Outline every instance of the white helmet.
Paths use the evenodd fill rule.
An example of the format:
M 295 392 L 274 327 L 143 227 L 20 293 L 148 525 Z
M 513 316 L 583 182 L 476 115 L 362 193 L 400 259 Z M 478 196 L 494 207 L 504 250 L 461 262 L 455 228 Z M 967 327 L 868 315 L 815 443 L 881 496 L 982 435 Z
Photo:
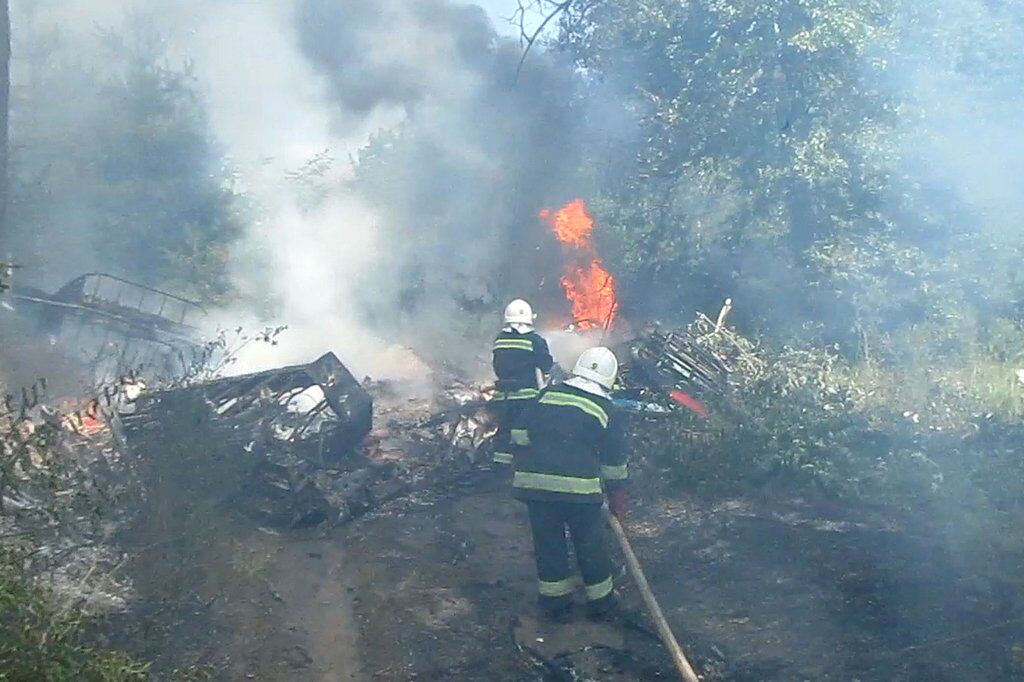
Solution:
M 572 371 L 573 375 L 595 382 L 607 390 L 611 390 L 614 385 L 618 371 L 618 362 L 614 354 L 607 348 L 601 346 L 588 349 L 580 355 Z
M 504 321 L 508 324 L 519 324 L 532 326 L 535 318 L 532 308 L 527 301 L 520 299 L 515 299 L 506 306 L 504 313 Z

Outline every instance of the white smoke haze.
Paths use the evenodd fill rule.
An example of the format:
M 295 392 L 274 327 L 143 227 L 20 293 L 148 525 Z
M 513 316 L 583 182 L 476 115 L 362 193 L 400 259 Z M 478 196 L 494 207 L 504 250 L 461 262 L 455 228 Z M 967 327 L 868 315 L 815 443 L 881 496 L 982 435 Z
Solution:
M 474 5 L 443 0 L 353 0 L 343 3 L 322 0 L 297 0 L 296 25 L 302 52 L 328 79 L 336 126 L 348 131 L 353 123 L 395 108 L 405 114 L 392 143 L 377 144 L 357 170 L 355 191 L 377 211 L 378 243 L 371 272 L 353 273 L 360 294 L 354 302 L 375 330 L 426 353 L 432 364 L 457 363 L 464 370 L 486 345 L 480 343 L 481 326 L 494 333 L 505 301 L 514 295 L 531 295 L 537 288 L 537 212 L 569 174 L 577 152 L 570 109 L 572 70 L 539 57 L 525 73 L 527 83 L 517 88 L 514 78 L 519 55 L 518 43 L 498 38 L 484 11 Z
M 265 271 L 252 272 L 252 259 L 240 257 L 237 280 L 246 295 L 271 299 L 289 330 L 271 357 L 259 357 L 261 363 L 282 364 L 334 349 L 359 372 L 381 377 L 421 376 L 427 367 L 412 353 L 384 339 L 392 322 L 406 315 L 412 319 L 412 346 L 431 349 L 465 343 L 452 281 L 465 291 L 490 280 L 503 253 L 486 224 L 466 224 L 450 216 L 459 244 L 427 252 L 381 225 L 387 219 L 406 228 L 422 218 L 415 209 L 400 215 L 394 207 L 424 191 L 439 168 L 467 169 L 477 182 L 494 187 L 508 185 L 502 155 L 463 140 L 483 90 L 495 86 L 477 64 L 489 62 L 496 37 L 483 11 L 474 6 L 435 0 L 336 3 L 301 0 L 288 6 L 289 22 L 280 15 L 260 25 L 261 47 L 276 46 L 261 58 L 277 65 L 268 71 L 283 76 L 274 84 L 262 80 L 220 87 L 242 64 L 206 78 L 216 95 L 211 100 L 214 119 L 219 139 L 231 141 L 236 118 L 229 109 L 259 93 L 270 100 L 286 102 L 295 140 L 288 146 L 306 153 L 323 149 L 336 159 L 355 155 L 375 131 L 398 128 L 425 140 L 431 154 L 385 171 L 385 197 L 367 197 L 351 183 L 350 168 L 333 168 L 329 178 L 318 178 L 325 194 L 315 205 L 303 205 L 300 186 L 285 179 L 286 166 L 258 162 L 274 150 L 281 124 L 272 118 L 249 122 L 250 132 L 227 144 L 234 160 L 246 155 L 263 180 L 256 195 L 265 213 L 249 237 L 266 252 Z M 403 311 L 399 301 L 420 284 L 409 279 L 402 265 L 414 261 L 442 283 Z M 444 202 L 476 201 L 483 193 L 480 186 L 452 184 L 436 189 Z M 218 106 L 222 94 L 241 87 L 246 90 Z M 367 309 L 379 323 L 371 326 L 364 320 Z M 238 366 L 251 370 L 250 357 Z M 291 157 L 292 170 L 303 158 Z M 501 112 L 518 118 L 520 112 Z
M 241 294 L 239 304 L 213 314 L 224 327 L 288 324 L 279 346 L 249 350 L 238 371 L 308 360 L 332 349 L 357 372 L 384 377 L 423 372 L 420 354 L 434 366 L 480 353 L 479 336 L 499 323 L 500 306 L 511 296 L 533 296 L 546 275 L 535 211 L 574 197 L 578 141 L 596 128 L 604 138 L 620 134 L 634 124 L 621 108 L 591 93 L 584 106 L 572 108 L 577 74 L 540 49 L 532 55 L 518 87 L 512 81 L 521 48 L 503 18 L 512 15 L 516 3 L 498 0 L 476 3 L 438 0 L 14 0 L 15 34 L 20 20 L 57 26 L 88 62 L 100 63 L 98 28 L 123 31 L 133 22 L 161 35 L 170 62 L 190 62 L 200 85 L 210 127 L 253 210 L 244 239 L 235 247 L 230 276 Z M 1010 75 L 984 72 L 985 54 L 1014 54 L 1022 27 L 1020 6 L 948 0 L 939 4 L 909 3 L 900 17 L 902 48 L 893 66 L 894 81 L 919 115 L 901 130 L 903 164 L 912 176 L 967 203 L 991 233 L 1016 233 L 1024 218 L 1018 196 L 1024 173 L 1024 127 L 1019 124 L 1024 98 Z M 385 162 L 359 158 L 374 134 L 384 132 L 402 143 L 371 147 Z M 295 175 L 316 158 L 316 172 Z M 593 118 L 582 125 L 581 111 Z
M 286 324 L 289 328 L 276 347 L 251 347 L 236 366 L 237 372 L 307 360 L 332 349 L 358 372 L 385 377 L 422 373 L 425 366 L 381 337 L 400 325 L 413 344 L 432 337 L 446 360 L 459 353 L 452 344 L 466 346 L 465 301 L 499 307 L 506 293 L 495 289 L 512 240 L 543 202 L 541 194 L 554 182 L 540 173 L 530 181 L 538 190 L 522 187 L 521 177 L 541 168 L 558 171 L 547 157 L 527 151 L 533 127 L 549 127 L 551 139 L 559 139 L 564 122 L 511 87 L 518 48 L 511 40 L 503 47 L 485 11 L 473 4 L 436 0 L 355 0 L 341 3 L 311 0 L 45 1 L 29 9 L 78 44 L 96 46 L 99 29 L 116 33 L 141 25 L 161 36 L 169 62 L 190 62 L 200 87 L 212 131 L 237 179 L 237 186 L 254 208 L 245 238 L 236 247 L 230 273 L 244 303 L 213 313 L 213 320 L 227 327 Z M 371 196 L 354 185 L 351 159 L 381 130 L 394 130 L 415 141 L 413 156 L 397 160 L 370 184 L 391 194 Z M 296 179 L 295 174 L 317 155 L 334 161 L 320 164 L 314 178 Z M 425 241 L 406 243 L 402 233 L 413 225 Z M 536 278 L 531 272 L 518 278 L 527 287 Z
M 948 192 L 975 212 L 976 228 L 992 237 L 1024 237 L 1024 202 L 1020 202 L 1020 191 L 1024 178 L 1024 91 L 1019 86 L 1024 73 L 1024 60 L 1020 56 L 1021 36 L 1024 29 L 1024 7 L 1019 3 L 991 3 L 978 0 L 947 0 L 936 3 L 907 4 L 900 19 L 904 27 L 902 46 L 893 66 L 897 85 L 916 115 L 907 131 L 903 152 L 912 174 L 933 189 Z
M 229 325 L 241 324 L 249 328 L 281 323 L 289 326 L 277 345 L 251 344 L 242 351 L 231 371 L 240 372 L 308 361 L 333 349 L 359 372 L 394 378 L 423 374 L 424 368 L 412 355 L 391 347 L 359 324 L 354 308 L 353 277 L 370 267 L 378 247 L 376 217 L 372 209 L 344 187 L 351 174 L 346 167 L 328 166 L 319 181 L 334 184 L 333 192 L 311 207 L 301 185 L 287 176 L 322 151 L 343 158 L 358 151 L 372 131 L 401 120 L 401 111 L 367 111 L 342 134 L 332 121 L 336 114 L 325 97 L 326 82 L 299 53 L 292 27 L 291 3 L 226 1 L 197 13 L 204 21 L 186 35 L 187 53 L 194 62 L 206 98 L 213 131 L 240 177 L 242 189 L 257 208 L 244 240 L 234 251 L 232 278 L 246 301 L 268 301 L 276 313 L 272 319 L 257 319 L 248 305 L 215 312 L 214 319 Z

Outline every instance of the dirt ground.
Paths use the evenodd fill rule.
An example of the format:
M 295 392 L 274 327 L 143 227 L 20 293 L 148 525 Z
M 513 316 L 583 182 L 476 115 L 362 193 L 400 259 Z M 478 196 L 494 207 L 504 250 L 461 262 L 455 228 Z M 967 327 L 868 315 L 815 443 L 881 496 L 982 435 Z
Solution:
M 203 560 L 208 567 L 188 585 L 196 596 L 153 618 L 145 635 L 155 651 L 175 653 L 161 669 L 180 668 L 182 661 L 206 665 L 216 679 L 301 680 L 675 680 L 663 650 L 645 627 L 636 592 L 621 570 L 616 579 L 633 621 L 615 626 L 590 624 L 581 617 L 567 626 L 539 624 L 534 603 L 534 575 L 524 509 L 508 495 L 507 483 L 480 471 L 455 485 L 400 500 L 326 535 L 312 531 L 278 534 L 233 521 L 229 545 L 210 544 Z M 1023 680 L 1018 643 L 1024 641 L 1023 596 L 980 574 L 976 560 L 951 553 L 940 537 L 916 534 L 882 519 L 813 511 L 800 504 L 680 500 L 638 503 L 627 526 L 668 619 L 705 680 Z M 166 579 L 139 588 L 172 602 Z M 234 566 L 232 571 L 213 570 L 218 561 Z
M 812 510 L 799 503 L 704 502 L 682 499 L 639 506 L 627 527 L 672 627 L 706 680 L 1024 680 L 1018 643 L 1024 642 L 1022 595 L 1001 593 L 971 558 L 954 555 L 939 536 L 913 534 L 927 528 L 902 529 L 883 518 Z M 675 679 L 663 650 L 643 628 L 639 597 L 622 570 L 616 578 L 625 604 L 641 627 L 593 626 L 580 618 L 571 625 L 552 628 L 536 625 L 532 560 L 523 510 L 503 489 L 475 490 L 366 520 L 350 528 L 345 539 L 359 601 L 354 604 L 361 628 L 364 673 L 377 680 L 561 679 L 630 680 Z
M 588 679 L 637 679 L 636 674 L 658 669 L 662 659 L 624 670 L 616 659 L 628 654 L 630 640 L 638 640 L 633 647 L 649 656 L 656 647 L 648 634 L 585 621 L 581 616 L 573 625 L 553 626 L 539 621 L 535 601 L 536 582 L 524 506 L 510 498 L 507 483 L 484 474 L 467 483 L 468 488 L 409 503 L 356 523 L 344 533 L 352 574 L 357 596 L 353 607 L 359 619 L 365 679 L 382 680 L 511 680 L 574 679 L 560 674 L 560 656 L 575 663 L 574 668 L 599 675 Z
M 534 578 L 523 509 L 509 497 L 504 481 L 482 472 L 449 489 L 398 502 L 325 535 L 312 531 L 283 535 L 255 528 L 231 530 L 234 558 L 246 553 L 257 565 L 245 579 L 217 586 L 217 570 L 206 570 L 194 604 L 153 617 L 151 625 L 164 623 L 159 649 L 194 652 L 189 659 L 210 667 L 216 679 L 301 680 L 674 680 L 666 655 L 643 626 L 637 595 L 622 571 L 615 578 L 637 627 L 593 625 L 580 618 L 568 626 L 540 625 L 534 601 Z M 757 505 L 739 501 L 708 503 L 679 500 L 634 509 L 629 528 L 652 584 L 677 634 L 705 680 L 1022 680 L 1017 642 L 1024 642 L 1024 609 L 1019 595 L 995 594 L 963 559 L 878 519 L 827 518 L 797 506 Z M 168 595 L 166 581 L 146 588 Z

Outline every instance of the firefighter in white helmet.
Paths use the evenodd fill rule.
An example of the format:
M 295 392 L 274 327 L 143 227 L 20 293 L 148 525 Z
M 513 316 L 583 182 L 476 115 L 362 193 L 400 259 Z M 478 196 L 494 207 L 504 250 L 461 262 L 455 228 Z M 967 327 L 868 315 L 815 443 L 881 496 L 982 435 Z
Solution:
M 553 366 L 553 360 L 545 340 L 534 331 L 535 315 L 529 303 L 521 299 L 515 299 L 506 306 L 504 314 L 504 324 L 493 345 L 493 368 L 497 378 L 497 391 L 493 400 L 499 427 L 495 440 L 494 462 L 501 464 L 512 464 L 516 448 L 510 441 L 511 425 L 528 402 L 537 397 L 539 390 L 538 373 L 547 374 Z
M 576 581 L 569 561 L 566 528 L 571 536 L 587 600 L 588 616 L 603 617 L 615 609 L 611 564 L 606 545 L 600 509 L 606 497 L 613 513 L 620 519 L 625 516 L 627 468 L 622 416 L 615 411 L 610 394 L 618 373 L 618 360 L 609 348 L 597 347 L 582 352 L 568 380 L 543 389 L 514 425 L 512 441 L 523 448 L 515 457 L 513 485 L 516 497 L 526 503 L 531 526 L 539 585 L 539 601 L 546 618 L 563 621 L 570 613 Z

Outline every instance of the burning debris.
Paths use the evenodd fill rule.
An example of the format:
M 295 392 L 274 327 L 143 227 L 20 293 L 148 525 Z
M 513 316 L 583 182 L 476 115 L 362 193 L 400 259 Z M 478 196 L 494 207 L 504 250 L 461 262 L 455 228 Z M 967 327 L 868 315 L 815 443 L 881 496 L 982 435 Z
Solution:
M 437 399 L 409 399 L 387 382 L 361 382 L 330 352 L 313 363 L 202 382 L 194 385 L 141 394 L 128 413 L 122 409 L 114 419 L 134 460 L 141 461 L 174 437 L 183 404 L 200 405 L 200 423 L 189 426 L 218 441 L 209 448 L 240 463 L 242 479 L 228 491 L 233 506 L 263 524 L 287 528 L 346 522 L 411 489 L 430 485 L 442 472 L 479 462 L 495 430 L 486 409 L 488 390 L 467 384 L 454 384 Z M 380 425 L 372 431 L 374 410 Z
M 442 438 L 451 449 L 464 455 L 468 462 L 475 463 L 489 460 L 487 450 L 497 431 L 497 425 L 488 406 L 495 393 L 494 386 L 477 385 L 461 382 L 456 382 L 445 389 L 436 409 L 422 422 L 423 426 L 440 426 Z
M 18 548 L 23 540 L 32 542 L 23 567 L 26 573 L 46 584 L 59 604 L 73 604 L 91 614 L 123 609 L 132 590 L 130 580 L 113 575 L 122 558 L 107 542 L 121 515 L 115 504 L 123 492 L 128 477 L 102 415 L 103 398 L 89 400 L 88 407 L 80 410 L 67 401 L 54 400 L 47 394 L 47 382 L 42 379 L 20 390 L 20 399 L 12 393 L 6 395 L 0 413 L 0 534 L 7 548 Z
M 573 327 L 581 330 L 594 329 L 608 330 L 612 328 L 617 312 L 616 286 L 614 277 L 605 269 L 592 239 L 594 224 L 583 200 L 574 200 L 556 211 L 542 210 L 539 217 L 549 222 L 556 238 L 564 247 L 568 257 L 564 269 L 561 285 L 572 307 Z
M 382 470 L 354 455 L 372 426 L 373 399 L 335 355 L 329 353 L 309 364 L 265 371 L 146 394 L 136 401 L 133 412 L 121 418 L 127 447 L 139 458 L 164 439 L 175 437 L 166 431 L 176 423 L 176 411 L 184 401 L 202 404 L 205 414 L 203 428 L 208 428 L 211 437 L 222 439 L 218 446 L 232 457 L 248 462 L 249 477 L 240 488 L 232 493 L 246 512 L 269 524 L 289 526 L 314 525 L 329 518 L 345 519 L 367 506 L 371 485 L 383 476 Z
M 726 387 L 728 368 L 703 340 L 709 333 L 723 333 L 725 319 L 733 307 L 731 299 L 727 299 L 715 324 L 703 317 L 686 329 L 663 331 L 655 326 L 650 328 L 618 352 L 620 360 L 625 360 L 621 380 L 624 388 L 616 393 L 616 403 L 629 412 L 652 416 L 673 414 L 680 406 L 705 418 L 709 411 L 702 401 L 702 396 L 719 394 Z M 606 336 L 615 325 L 619 312 L 615 278 L 605 268 L 593 240 L 594 222 L 583 200 L 577 199 L 556 210 L 544 209 L 539 216 L 548 222 L 557 240 L 563 245 L 566 257 L 561 285 L 572 309 L 573 321 L 569 327 L 572 332 L 602 331 Z
M 247 431 L 246 426 L 258 422 L 260 435 L 270 435 L 275 441 L 291 443 L 305 448 L 316 447 L 314 459 L 336 458 L 359 443 L 370 429 L 372 421 L 372 399 L 355 378 L 332 352 L 309 364 L 214 380 L 185 390 L 199 392 L 210 405 L 219 420 L 236 430 Z M 256 441 L 252 441 L 246 446 L 251 448 Z
M 700 339 L 687 330 L 673 330 L 663 331 L 657 328 L 651 328 L 630 346 L 631 377 L 654 389 L 665 392 L 685 392 L 697 394 L 719 394 L 725 389 L 728 370 L 726 366 Z
M 653 326 L 618 354 L 621 360 L 629 357 L 621 379 L 625 388 L 617 393 L 616 403 L 626 411 L 652 416 L 673 414 L 677 407 L 683 407 L 703 417 L 709 414 L 699 395 L 719 393 L 725 387 L 727 370 L 723 362 L 703 343 L 694 329 L 662 331 Z M 582 200 L 575 200 L 555 211 L 544 209 L 539 216 L 548 222 L 556 238 L 564 247 L 566 258 L 561 285 L 572 310 L 573 320 L 568 330 L 575 332 L 599 330 L 606 334 L 612 330 L 619 313 L 615 279 L 604 267 L 593 240 L 594 221 Z M 731 300 L 727 300 L 714 330 L 720 331 L 731 307 Z

